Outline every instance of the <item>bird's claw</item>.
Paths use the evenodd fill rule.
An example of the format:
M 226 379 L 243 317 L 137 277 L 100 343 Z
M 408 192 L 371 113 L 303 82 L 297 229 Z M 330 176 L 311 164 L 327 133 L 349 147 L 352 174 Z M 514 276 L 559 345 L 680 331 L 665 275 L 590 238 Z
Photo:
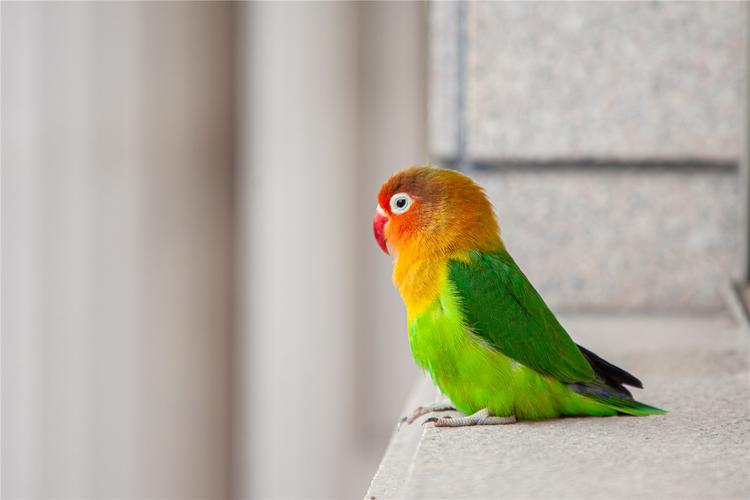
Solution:
M 431 417 L 425 420 L 424 424 L 429 423 L 433 423 L 435 427 L 458 427 L 480 425 L 502 425 L 511 424 L 516 422 L 515 416 L 501 417 L 490 415 L 489 410 L 485 408 L 471 415 L 467 416 L 458 417 L 454 419 L 449 416 L 439 418 L 437 417 Z
M 420 406 L 415 409 L 410 416 L 406 416 L 401 419 L 401 423 L 411 424 L 420 417 L 427 414 L 435 412 L 444 411 L 450 411 L 455 410 L 451 403 L 443 401 L 444 402 L 438 402 L 424 406 Z
M 449 420 L 453 418 L 450 416 L 438 417 L 434 416 L 426 419 L 422 422 L 422 425 L 425 425 L 429 423 L 436 423 L 441 420 Z

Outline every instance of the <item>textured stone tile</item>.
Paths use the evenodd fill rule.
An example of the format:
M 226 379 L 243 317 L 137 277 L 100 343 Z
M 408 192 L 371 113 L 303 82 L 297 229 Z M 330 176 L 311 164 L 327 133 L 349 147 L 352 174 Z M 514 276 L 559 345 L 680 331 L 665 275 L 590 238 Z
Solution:
M 714 377 L 709 380 L 677 380 L 663 396 L 674 413 L 664 416 L 640 418 L 589 419 L 583 418 L 537 423 L 521 423 L 506 427 L 451 430 L 431 428 L 425 435 L 402 498 L 680 498 L 747 498 L 750 488 L 747 470 L 750 453 L 750 434 L 747 373 L 734 376 Z
M 429 7 L 429 64 L 428 131 L 429 151 L 438 158 L 454 158 L 457 154 L 458 146 L 457 142 L 459 117 L 458 112 L 458 2 L 449 1 L 445 2 L 430 2 Z
M 700 3 L 678 2 L 655 3 L 627 2 L 472 2 L 467 5 L 468 61 L 468 151 L 472 159 L 573 159 L 580 158 L 733 160 L 739 156 L 741 148 L 747 14 L 747 4 L 712 2 Z M 450 75 L 432 72 L 432 85 L 443 86 Z
M 699 312 L 714 311 L 723 307 L 722 292 L 739 263 L 739 187 L 734 169 L 723 169 L 715 172 L 632 170 L 616 168 L 574 170 L 536 167 L 533 171 L 523 168 L 499 171 L 481 171 L 470 174 L 486 189 L 496 208 L 505 242 L 510 252 L 549 304 L 561 310 L 588 311 L 680 311 Z

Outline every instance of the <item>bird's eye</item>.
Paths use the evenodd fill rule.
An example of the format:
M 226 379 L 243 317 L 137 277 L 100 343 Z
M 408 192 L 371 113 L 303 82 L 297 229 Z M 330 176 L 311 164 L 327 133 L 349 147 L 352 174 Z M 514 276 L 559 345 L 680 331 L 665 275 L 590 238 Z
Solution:
M 397 193 L 392 196 L 390 200 L 390 207 L 392 212 L 396 214 L 403 214 L 409 209 L 413 202 L 412 198 L 408 194 L 404 193 Z

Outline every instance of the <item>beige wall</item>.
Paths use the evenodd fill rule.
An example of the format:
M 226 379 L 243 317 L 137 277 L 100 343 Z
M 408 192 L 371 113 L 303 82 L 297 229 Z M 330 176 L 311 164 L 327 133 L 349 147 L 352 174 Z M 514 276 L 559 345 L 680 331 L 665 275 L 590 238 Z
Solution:
M 2 497 L 7 498 L 222 498 L 233 492 L 236 497 L 355 497 L 364 493 L 414 375 L 406 340 L 403 309 L 390 283 L 390 261 L 372 241 L 370 224 L 378 186 L 389 173 L 403 165 L 424 161 L 424 4 L 415 3 L 251 3 L 2 3 Z
M 2 498 L 223 497 L 228 491 L 229 394 L 227 356 L 231 322 L 230 293 L 232 169 L 231 56 L 231 7 L 223 4 L 61 3 L 4 3 L 2 9 L 2 348 Z

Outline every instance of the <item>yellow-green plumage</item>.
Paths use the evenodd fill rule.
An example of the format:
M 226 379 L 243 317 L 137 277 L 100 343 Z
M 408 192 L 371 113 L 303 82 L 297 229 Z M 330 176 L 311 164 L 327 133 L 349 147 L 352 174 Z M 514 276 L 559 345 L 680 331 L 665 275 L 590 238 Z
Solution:
M 495 416 L 515 416 L 519 419 L 545 419 L 574 415 L 608 416 L 618 414 L 616 409 L 570 390 L 567 384 L 551 376 L 542 374 L 507 356 L 467 326 L 461 303 L 461 296 L 451 281 L 447 272 L 446 277 L 437 300 L 426 310 L 410 320 L 409 329 L 410 345 L 416 362 L 431 375 L 432 379 L 459 410 L 469 415 L 485 407 Z M 494 313 L 500 315 L 503 311 L 495 309 Z
M 545 419 L 568 415 L 615 415 L 616 411 L 571 391 L 562 383 L 550 377 L 541 375 L 490 347 L 482 339 L 465 328 L 453 287 L 447 281 L 440 297 L 428 310 L 412 320 L 409 326 L 410 345 L 416 362 L 429 373 L 441 390 L 462 413 L 470 414 L 487 407 L 494 416 L 515 416 L 519 419 Z

